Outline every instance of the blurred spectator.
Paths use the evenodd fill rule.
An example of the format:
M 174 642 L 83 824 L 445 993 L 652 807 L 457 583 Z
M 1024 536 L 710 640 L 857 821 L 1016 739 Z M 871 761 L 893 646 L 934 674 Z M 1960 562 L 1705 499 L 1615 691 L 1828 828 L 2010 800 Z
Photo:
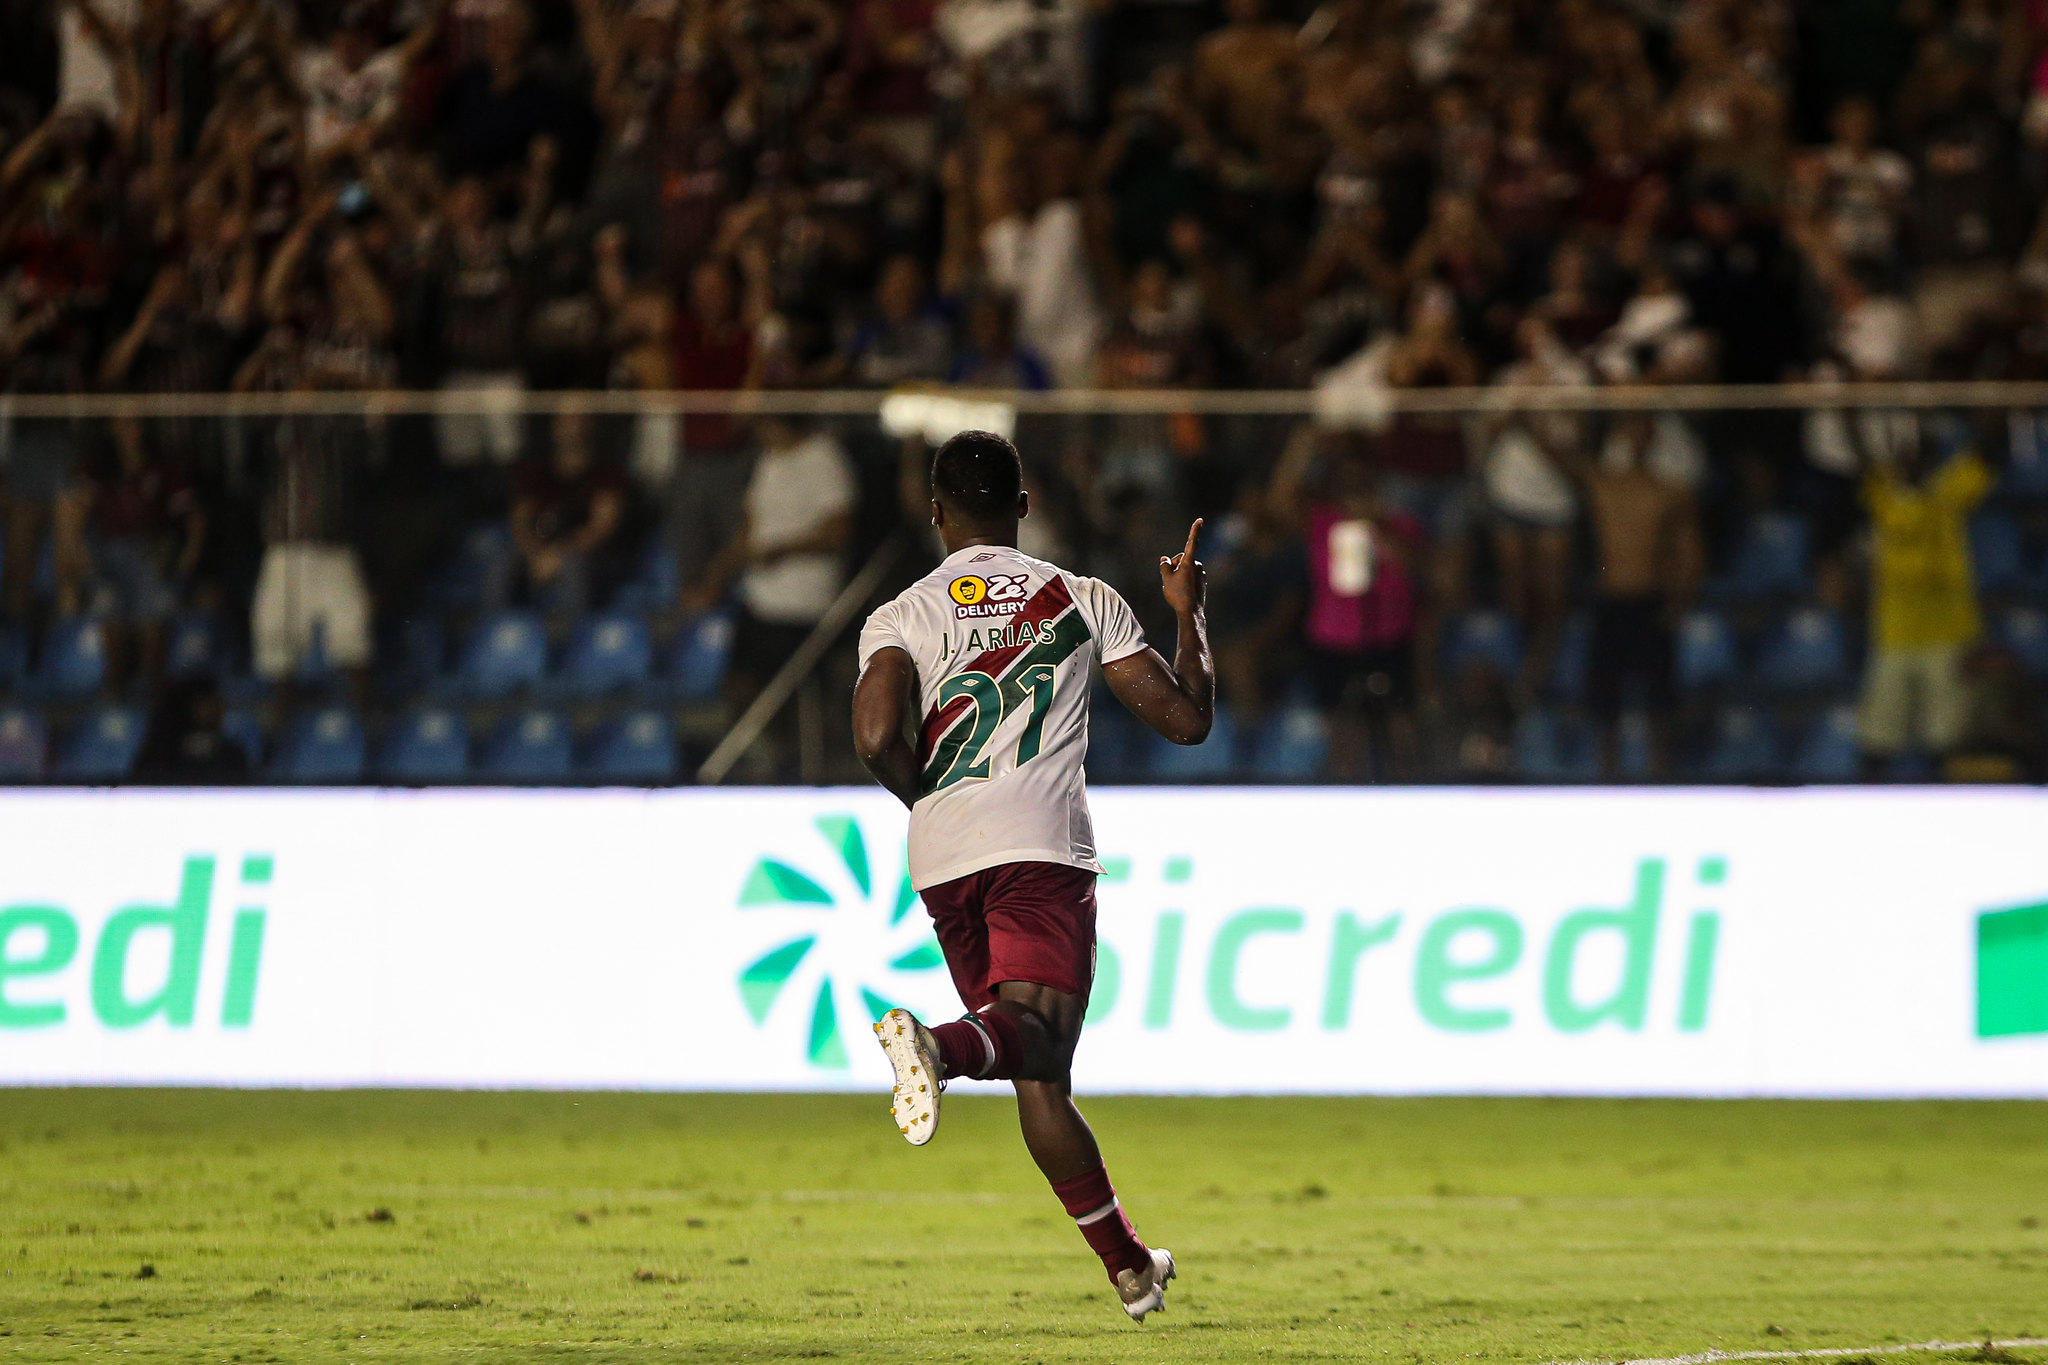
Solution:
M 206 517 L 187 475 L 147 448 L 142 422 L 132 416 L 112 419 L 112 455 L 82 488 L 95 600 L 93 609 L 112 623 L 107 642 L 109 675 L 118 685 L 138 659 L 145 674 L 154 679 L 162 668 L 163 629 L 198 564 L 206 532 Z
M 360 495 L 366 433 L 360 418 L 288 418 L 274 426 L 272 472 L 264 503 L 264 551 L 253 597 L 251 632 L 255 673 L 269 680 L 290 680 L 304 673 L 340 670 L 351 675 L 359 691 L 371 656 L 371 601 L 355 545 L 361 521 Z
M 624 500 L 618 476 L 593 450 L 593 421 L 588 413 L 564 410 L 553 417 L 548 455 L 529 461 L 517 480 L 509 519 L 512 542 L 522 558 L 526 588 L 532 600 L 553 612 L 574 614 L 587 608 L 597 560 L 611 544 L 620 527 Z
M 1086 254 L 1081 205 L 1076 198 L 1072 147 L 1063 141 L 1029 151 L 1036 165 L 1028 170 L 1020 158 L 994 190 L 981 243 L 988 281 L 1018 298 L 1019 337 L 1048 364 L 1056 382 L 1063 387 L 1086 387 L 1094 377 L 1095 355 L 1103 330 L 1095 283 Z
M 1488 421 L 1483 476 L 1492 516 L 1492 542 L 1503 604 L 1522 625 L 1526 640 L 1522 686 L 1530 692 L 1550 673 L 1567 604 L 1578 500 L 1570 479 L 1559 469 L 1559 462 L 1574 459 L 1585 444 L 1582 418 L 1570 413 L 1512 412 Z M 1591 384 L 1591 373 L 1566 350 L 1547 322 L 1532 315 L 1517 332 L 1522 357 L 1497 373 L 1493 382 L 1500 385 L 1585 387 Z
M 875 293 L 872 315 L 858 324 L 821 379 L 844 380 L 861 386 L 892 387 L 919 381 L 944 380 L 953 360 L 950 321 L 940 303 L 927 296 L 922 265 L 910 254 L 898 254 L 885 262 Z
M 1050 388 L 1050 378 L 1041 360 L 1032 352 L 1017 345 L 1015 335 L 1015 308 L 1008 296 L 991 291 L 976 296 L 968 305 L 968 344 L 956 354 L 947 380 L 952 383 L 970 387 L 1038 391 Z
M 767 682 L 823 616 L 845 581 L 843 554 L 852 528 L 856 489 L 853 467 L 837 441 L 824 431 L 805 431 L 789 418 L 763 418 L 756 423 L 762 449 L 747 484 L 740 527 L 688 594 L 688 604 L 700 610 L 710 606 L 735 584 L 740 614 L 734 642 L 733 670 L 739 694 L 751 694 Z
M 1332 723 L 1328 776 L 1339 781 L 1400 781 L 1412 775 L 1417 752 L 1412 713 L 1416 698 L 1417 561 L 1425 540 L 1421 523 L 1381 498 L 1375 469 L 1355 446 L 1338 445 L 1318 461 L 1319 442 L 1312 428 L 1302 428 L 1291 441 L 1276 470 L 1270 496 L 1274 515 L 1300 529 L 1307 546 L 1308 592 L 1303 632 L 1308 648 L 1310 678 Z
M 1907 750 L 1943 757 L 1962 740 L 1969 709 L 1963 659 L 1982 629 L 1972 570 L 1968 518 L 1989 491 L 1993 477 L 1982 458 L 1970 450 L 1942 460 L 1932 437 L 1924 435 L 1896 464 L 1868 466 L 1863 487 L 1872 527 L 1872 635 L 1864 683 L 1861 740 L 1870 777 L 1881 776 L 1885 761 Z
M 1616 417 L 1618 436 L 1597 465 L 1562 445 L 1544 450 L 1580 483 L 1585 496 L 1597 550 L 1599 573 L 1588 674 L 1588 707 L 1601 727 L 1601 771 L 1610 780 L 1618 773 L 1618 724 L 1631 701 L 1647 712 L 1651 733 L 1649 777 L 1661 778 L 1671 770 L 1670 722 L 1676 699 L 1673 673 L 1675 625 L 1702 581 L 1703 553 L 1700 528 L 1690 491 L 1655 474 L 1646 464 L 1655 425 L 1646 413 Z

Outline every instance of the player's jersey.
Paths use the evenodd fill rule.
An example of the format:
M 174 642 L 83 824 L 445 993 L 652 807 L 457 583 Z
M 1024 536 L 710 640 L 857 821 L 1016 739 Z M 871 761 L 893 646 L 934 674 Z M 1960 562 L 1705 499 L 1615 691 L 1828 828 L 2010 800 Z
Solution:
M 878 650 L 895 645 L 915 661 L 920 694 L 919 793 L 910 818 L 909 861 L 912 885 L 920 890 L 1007 862 L 1051 862 L 1099 871 L 1084 788 L 1090 690 L 1096 666 L 1132 656 L 1147 647 L 1134 615 L 1114 589 L 1006 547 L 972 546 L 952 554 L 938 568 L 871 615 L 861 633 L 858 655 L 863 669 Z

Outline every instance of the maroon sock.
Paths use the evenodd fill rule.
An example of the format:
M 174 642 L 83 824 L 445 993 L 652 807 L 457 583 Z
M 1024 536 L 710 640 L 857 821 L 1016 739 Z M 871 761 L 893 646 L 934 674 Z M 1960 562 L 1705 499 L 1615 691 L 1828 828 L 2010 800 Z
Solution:
M 1121 1208 L 1104 1166 L 1099 1164 L 1087 1173 L 1051 1185 L 1091 1248 L 1102 1261 L 1112 1284 L 1121 1270 L 1142 1269 L 1150 1264 L 1150 1253 L 1136 1235 L 1133 1226 Z
M 1014 1022 L 1000 1012 L 990 1010 L 934 1027 L 930 1030 L 939 1044 L 942 1064 L 946 1078 L 965 1077 L 975 1079 L 1010 1079 L 1015 1077 L 1022 1060 L 1022 1040 Z

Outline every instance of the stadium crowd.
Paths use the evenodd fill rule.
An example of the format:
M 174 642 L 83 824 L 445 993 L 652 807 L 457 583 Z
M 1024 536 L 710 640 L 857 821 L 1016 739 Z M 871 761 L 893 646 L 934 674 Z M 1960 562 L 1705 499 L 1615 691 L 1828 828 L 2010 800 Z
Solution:
M 0 772 L 85 777 L 671 778 L 740 707 L 809 632 L 867 552 L 908 524 L 922 571 L 922 447 L 859 420 L 519 412 L 520 390 L 1316 389 L 1316 423 L 1175 412 L 1019 419 L 1034 505 L 1026 548 L 1107 578 L 1156 619 L 1155 555 L 1205 515 L 1227 723 L 1206 750 L 1167 756 L 1106 721 L 1095 760 L 1107 777 L 1419 780 L 2042 778 L 2048 643 L 2048 429 L 2034 412 L 1386 416 L 1391 389 L 2048 376 L 2048 5 L 2023 0 L 353 0 L 17 0 L 0 24 L 0 373 L 10 394 L 445 389 L 477 401 L 430 417 L 11 419 L 1 445 Z M 763 747 L 751 775 L 844 776 L 836 701 Z

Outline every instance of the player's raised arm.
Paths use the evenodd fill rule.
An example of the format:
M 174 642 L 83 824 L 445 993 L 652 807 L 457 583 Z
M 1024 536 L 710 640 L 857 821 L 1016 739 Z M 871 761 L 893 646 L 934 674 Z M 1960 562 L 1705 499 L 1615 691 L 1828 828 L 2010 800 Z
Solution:
M 892 645 L 878 650 L 862 671 L 854 689 L 852 716 L 854 741 L 857 754 L 875 779 L 908 807 L 916 802 L 919 776 L 917 758 L 904 733 L 903 715 L 915 688 L 915 663 L 908 652 Z
M 1130 711 L 1164 738 L 1181 745 L 1199 744 L 1209 735 L 1214 715 L 1213 664 L 1206 635 L 1205 597 L 1207 572 L 1195 555 L 1197 535 L 1203 523 L 1199 518 L 1192 525 L 1183 552 L 1159 559 L 1163 595 L 1177 616 L 1176 653 L 1171 667 L 1153 648 L 1103 666 L 1111 691 Z

